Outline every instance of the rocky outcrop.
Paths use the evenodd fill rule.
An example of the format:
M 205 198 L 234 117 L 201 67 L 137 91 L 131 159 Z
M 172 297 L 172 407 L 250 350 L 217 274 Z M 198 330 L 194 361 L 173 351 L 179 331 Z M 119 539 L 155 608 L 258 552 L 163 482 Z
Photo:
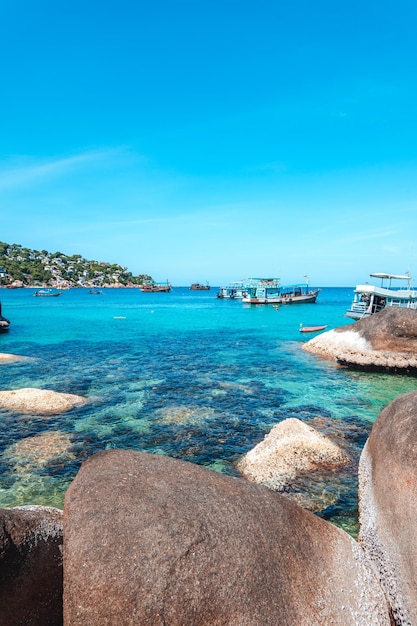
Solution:
M 351 324 L 320 334 L 303 345 L 306 351 L 334 360 L 341 364 L 365 369 L 417 374 L 417 311 L 409 309 L 402 309 L 390 307 L 380 312 Z
M 375 565 L 392 610 L 396 625 L 417 625 L 417 543 L 416 520 L 417 484 L 417 391 L 399 397 L 382 412 L 373 426 L 370 436 L 361 455 L 359 473 L 360 542 Z
M 28 506 L 10 509 L 0 509 L 0 626 L 59 626 L 63 623 L 62 608 L 62 511 L 51 507 Z
M 30 388 L 24 388 L 22 389 L 7 391 L 0 391 L 0 408 L 16 411 L 44 414 L 55 414 L 64 412 L 76 406 L 79 406 L 88 403 L 87 399 L 76 395 L 56 392 L 50 390 L 46 390 Z
M 237 464 L 237 469 L 248 479 L 276 490 L 282 490 L 288 481 L 293 479 L 301 472 L 312 471 L 317 468 L 325 468 L 332 469 L 342 467 L 349 464 L 351 460 L 339 447 L 310 426 L 295 418 L 289 418 L 274 426 L 261 443 L 257 445 L 244 456 Z
M 219 474 L 198 466 L 166 457 L 131 451 L 109 450 L 95 455 L 85 462 L 66 494 L 64 512 L 64 622 L 70 626 L 135 625 L 139 624 L 181 626 L 277 626 L 345 625 L 376 626 L 390 624 L 387 605 L 381 589 L 359 545 L 344 532 L 292 503 L 273 491 L 245 480 Z

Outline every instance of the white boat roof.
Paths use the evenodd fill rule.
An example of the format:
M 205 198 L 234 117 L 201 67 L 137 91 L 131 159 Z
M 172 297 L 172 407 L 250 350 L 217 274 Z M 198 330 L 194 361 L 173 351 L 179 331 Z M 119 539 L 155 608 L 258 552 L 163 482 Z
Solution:
M 408 275 L 396 275 L 385 273 L 373 273 L 369 276 L 384 279 L 390 279 L 407 280 L 411 280 L 411 277 Z

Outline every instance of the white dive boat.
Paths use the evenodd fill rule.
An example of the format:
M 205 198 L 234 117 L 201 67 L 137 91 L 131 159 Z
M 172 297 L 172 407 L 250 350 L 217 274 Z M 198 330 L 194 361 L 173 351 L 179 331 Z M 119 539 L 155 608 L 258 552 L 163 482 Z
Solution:
M 281 293 L 280 278 L 250 278 L 245 287 L 245 293 L 242 298 L 242 303 L 257 304 L 277 304 L 281 303 Z
M 228 286 L 220 287 L 219 291 L 216 298 L 225 299 L 242 299 L 245 293 L 245 286 L 243 281 L 238 281 L 234 282 L 231 282 Z
M 310 289 L 308 279 L 306 283 L 286 286 L 280 286 L 280 278 L 255 278 L 249 280 L 245 287 L 246 295 L 243 296 L 242 302 L 253 304 L 277 304 L 315 303 L 320 289 Z
M 395 307 L 417 309 L 417 291 L 411 288 L 411 283 L 412 279 L 408 273 L 404 275 L 398 275 L 383 273 L 372 273 L 370 277 L 381 279 L 381 285 L 377 286 L 366 283 L 367 284 L 357 285 L 354 292 L 354 298 L 350 308 L 345 315 L 350 318 L 355 319 L 362 319 L 382 310 L 387 307 Z M 402 281 L 406 281 L 406 286 L 397 288 L 392 287 L 392 280 Z M 385 285 L 383 281 L 388 281 Z

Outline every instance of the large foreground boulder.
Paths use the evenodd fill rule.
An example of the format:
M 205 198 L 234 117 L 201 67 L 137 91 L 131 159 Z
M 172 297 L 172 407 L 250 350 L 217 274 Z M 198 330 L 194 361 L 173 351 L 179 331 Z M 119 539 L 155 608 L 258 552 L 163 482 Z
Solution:
M 351 366 L 365 369 L 417 374 L 417 311 L 410 309 L 403 309 L 390 307 L 368 317 L 351 324 L 320 334 L 303 345 L 304 350 L 336 361 L 343 365 Z
M 417 528 L 416 524 L 417 512 L 417 391 L 398 398 L 382 411 L 373 427 L 360 459 L 359 477 L 360 541 L 376 568 L 392 609 L 396 625 L 417 625 Z
M 85 462 L 66 494 L 64 510 L 64 622 L 69 626 L 135 625 L 206 626 L 350 626 L 378 626 L 391 624 L 385 597 L 359 545 L 344 532 L 264 487 L 244 480 L 219 474 L 195 465 L 161 456 L 132 451 L 110 450 L 95 455 Z
M 0 626 L 60 626 L 63 622 L 62 593 L 63 584 L 62 561 L 62 511 L 53 507 L 26 506 L 0 510 Z

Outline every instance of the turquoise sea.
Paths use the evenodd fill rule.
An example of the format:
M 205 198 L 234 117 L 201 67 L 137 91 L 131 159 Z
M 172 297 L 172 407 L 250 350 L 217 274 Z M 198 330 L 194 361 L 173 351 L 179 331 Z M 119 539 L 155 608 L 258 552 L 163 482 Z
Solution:
M 416 378 L 346 370 L 302 350 L 302 344 L 313 336 L 299 333 L 300 324 L 328 324 L 328 329 L 353 323 L 343 316 L 352 298 L 353 288 L 322 288 L 316 304 L 257 307 L 216 298 L 217 288 L 200 292 L 178 287 L 167 293 L 148 294 L 135 289 L 106 289 L 99 295 L 91 295 L 87 289 L 65 290 L 59 298 L 34 298 L 32 289 L 0 290 L 3 315 L 11 320 L 10 332 L 0 335 L 0 351 L 32 357 L 26 361 L 0 364 L 1 390 L 35 387 L 89 397 L 89 404 L 56 416 L 23 414 L 0 410 L 0 507 L 28 504 L 63 506 L 64 493 L 85 458 L 97 451 L 110 448 L 128 448 L 173 456 L 235 476 L 235 461 L 264 438 L 273 426 L 287 417 L 296 417 L 331 435 L 341 436 L 356 462 L 377 414 L 398 395 L 417 389 Z M 357 515 L 357 486 L 356 469 L 318 477 L 313 487 L 327 504 L 318 514 L 354 533 Z

